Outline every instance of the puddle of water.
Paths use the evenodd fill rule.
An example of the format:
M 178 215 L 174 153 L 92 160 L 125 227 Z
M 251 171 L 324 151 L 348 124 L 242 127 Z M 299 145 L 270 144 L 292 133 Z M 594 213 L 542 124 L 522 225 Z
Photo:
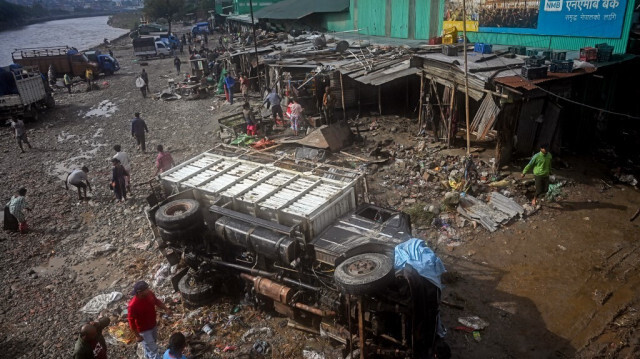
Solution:
M 47 263 L 43 265 L 32 268 L 37 273 L 43 275 L 52 274 L 65 266 L 66 262 L 66 257 L 57 257 L 53 256 L 55 257 L 51 257 Z

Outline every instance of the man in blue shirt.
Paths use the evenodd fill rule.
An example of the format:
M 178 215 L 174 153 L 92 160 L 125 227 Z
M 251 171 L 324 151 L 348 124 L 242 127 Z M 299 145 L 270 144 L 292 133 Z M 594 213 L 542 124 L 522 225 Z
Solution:
M 232 104 L 233 104 L 233 86 L 235 85 L 235 81 L 228 72 L 225 78 L 225 85 L 227 89 L 229 96 L 229 103 Z
M 134 118 L 131 123 L 131 131 L 132 137 L 135 137 L 137 142 L 138 149 L 143 151 L 141 152 L 145 152 L 146 148 L 145 143 L 145 132 L 148 133 L 148 129 L 145 121 L 140 118 L 140 113 L 136 111 Z

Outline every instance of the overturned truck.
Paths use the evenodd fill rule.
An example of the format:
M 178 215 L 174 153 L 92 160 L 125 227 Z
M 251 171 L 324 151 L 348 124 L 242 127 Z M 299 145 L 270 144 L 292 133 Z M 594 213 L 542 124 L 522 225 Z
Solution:
M 155 204 L 148 213 L 159 247 L 170 263 L 185 266 L 173 280 L 185 303 L 195 306 L 204 304 L 223 291 L 242 293 L 255 304 L 287 316 L 299 326 L 344 343 L 345 351 L 360 350 L 360 357 L 386 357 L 419 358 L 433 357 L 437 348 L 447 347 L 438 336 L 440 288 L 409 265 L 394 269 L 394 249 L 411 238 L 410 217 L 404 213 L 379 207 L 365 202 L 366 181 L 360 172 L 329 165 L 278 158 L 268 154 L 234 150 L 221 145 L 183 163 L 160 175 L 160 181 L 167 199 L 160 200 L 157 193 L 148 199 Z

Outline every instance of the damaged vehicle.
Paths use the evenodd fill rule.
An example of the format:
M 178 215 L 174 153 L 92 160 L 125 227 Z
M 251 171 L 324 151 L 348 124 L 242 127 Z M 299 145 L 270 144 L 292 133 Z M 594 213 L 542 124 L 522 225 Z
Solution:
M 290 160 L 263 153 L 220 145 L 160 174 L 161 189 L 149 196 L 148 217 L 161 250 L 171 265 L 179 264 L 182 268 L 171 281 L 180 292 L 186 305 L 197 306 L 207 304 L 223 293 L 238 293 L 265 310 L 273 310 L 289 318 L 296 327 L 331 338 L 343 344 L 348 357 L 374 358 L 382 357 L 419 358 L 443 357 L 448 348 L 439 335 L 440 272 L 430 279 L 415 262 L 398 267 L 398 248 L 413 243 L 428 250 L 423 241 L 411 238 L 410 217 L 404 213 L 366 203 L 366 180 L 361 172 L 326 164 Z

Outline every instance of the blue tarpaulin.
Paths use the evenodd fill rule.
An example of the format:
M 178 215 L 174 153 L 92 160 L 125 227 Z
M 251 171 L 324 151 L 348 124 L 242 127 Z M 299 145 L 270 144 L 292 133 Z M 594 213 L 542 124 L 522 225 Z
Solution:
M 431 249 L 427 247 L 423 240 L 416 238 L 411 239 L 396 246 L 395 249 L 395 260 L 394 267 L 396 271 L 403 269 L 407 264 L 413 267 L 419 274 L 427 279 L 437 287 L 443 289 L 441 281 L 441 275 L 446 272 L 444 265 Z

